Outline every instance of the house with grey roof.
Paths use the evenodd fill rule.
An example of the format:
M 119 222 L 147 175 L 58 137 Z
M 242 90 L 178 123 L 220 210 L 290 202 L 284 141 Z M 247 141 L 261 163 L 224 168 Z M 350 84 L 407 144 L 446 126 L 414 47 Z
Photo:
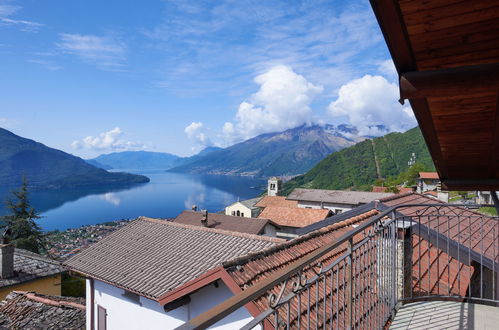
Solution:
M 141 217 L 137 219 L 75 255 L 64 263 L 67 268 L 87 279 L 87 329 L 97 328 L 122 329 L 171 329 L 179 326 L 191 318 L 204 312 L 242 290 L 230 279 L 222 265 L 223 262 L 230 260 L 274 246 L 283 241 L 276 238 L 191 225 L 162 220 Z M 255 310 L 250 306 L 238 309 L 236 318 L 221 320 L 218 325 L 222 328 L 230 329 L 237 328 L 246 321 L 251 319 Z
M 298 207 L 303 208 L 322 209 L 320 208 L 330 209 L 335 214 L 341 213 L 371 202 L 394 195 L 390 193 L 366 192 L 358 191 L 328 190 L 318 189 L 312 189 L 296 188 L 288 195 L 287 200 L 297 201 Z
M 57 295 L 61 295 L 61 275 L 66 271 L 59 262 L 26 250 L 17 248 L 10 244 L 0 244 L 0 299 L 4 299 L 11 291 L 18 290 L 24 290 L 35 291 L 42 294 Z
M 80 298 L 56 296 L 38 294 L 34 292 L 18 291 L 12 291 L 0 304 L 0 329 L 85 329 L 86 320 L 85 317 L 85 303 L 84 298 Z
M 257 218 L 261 211 L 261 209 L 255 205 L 263 198 L 261 197 L 257 197 L 250 199 L 236 202 L 231 204 L 225 208 L 225 214 L 230 216 L 234 216 L 252 218 Z

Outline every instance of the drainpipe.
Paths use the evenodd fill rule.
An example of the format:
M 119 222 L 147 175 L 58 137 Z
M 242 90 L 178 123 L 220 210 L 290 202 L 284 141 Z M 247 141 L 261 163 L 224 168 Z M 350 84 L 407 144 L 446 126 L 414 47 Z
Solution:
M 91 330 L 95 330 L 95 322 L 94 313 L 95 315 L 94 308 L 95 303 L 94 300 L 94 281 L 91 277 L 89 280 L 90 286 L 90 328 Z
M 496 191 L 490 191 L 491 197 L 494 204 L 494 206 L 499 217 L 499 199 L 496 193 Z M 499 270 L 496 270 L 496 275 L 495 273 L 496 278 L 496 282 L 495 280 L 496 285 L 495 300 L 499 300 Z M 499 240 L 498 238 L 497 247 L 497 251 L 499 251 Z M 499 228 L 499 223 L 498 225 L 498 230 Z M 499 306 L 499 303 L 496 304 Z

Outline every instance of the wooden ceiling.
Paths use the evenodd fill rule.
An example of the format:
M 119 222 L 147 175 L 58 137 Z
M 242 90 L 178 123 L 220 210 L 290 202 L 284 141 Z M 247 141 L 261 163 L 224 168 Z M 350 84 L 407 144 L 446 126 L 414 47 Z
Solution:
M 370 0 L 400 77 L 401 101 L 409 100 L 429 148 L 444 188 L 451 190 L 499 190 L 499 0 Z

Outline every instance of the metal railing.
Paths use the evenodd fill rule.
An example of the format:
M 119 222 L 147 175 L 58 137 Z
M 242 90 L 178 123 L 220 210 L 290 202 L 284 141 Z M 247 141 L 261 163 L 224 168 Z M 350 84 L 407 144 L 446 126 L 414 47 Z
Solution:
M 418 300 L 449 299 L 495 305 L 499 305 L 498 275 L 499 253 L 499 223 L 497 219 L 455 205 L 441 204 L 412 204 L 395 206 L 387 209 L 337 239 L 299 259 L 287 267 L 279 270 L 205 313 L 191 320 L 180 328 L 188 329 L 208 327 L 250 302 L 268 297 L 268 307 L 242 329 L 251 329 L 257 327 L 269 328 L 378 329 L 385 327 L 401 304 Z

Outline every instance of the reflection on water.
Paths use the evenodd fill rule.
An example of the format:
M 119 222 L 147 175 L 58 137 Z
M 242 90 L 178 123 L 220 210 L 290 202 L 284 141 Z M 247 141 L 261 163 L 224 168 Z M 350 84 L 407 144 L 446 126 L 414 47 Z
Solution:
M 103 195 L 102 194 L 101 198 L 106 201 L 110 203 L 115 206 L 119 206 L 121 202 L 121 199 L 114 193 L 107 193 Z
M 144 216 L 164 218 L 174 217 L 185 209 L 190 209 L 192 205 L 214 212 L 220 211 L 227 205 L 239 199 L 253 198 L 263 192 L 253 187 L 260 187 L 265 183 L 260 179 L 245 177 L 239 177 L 183 174 L 166 172 L 159 170 L 140 171 L 126 170 L 133 173 L 144 174 L 150 178 L 151 182 L 125 189 L 87 189 L 35 192 L 31 194 L 32 205 L 44 216 L 39 222 L 44 230 L 63 229 L 114 220 L 134 218 L 138 216 Z M 0 191 L 0 197 L 4 200 L 9 195 L 7 191 Z

